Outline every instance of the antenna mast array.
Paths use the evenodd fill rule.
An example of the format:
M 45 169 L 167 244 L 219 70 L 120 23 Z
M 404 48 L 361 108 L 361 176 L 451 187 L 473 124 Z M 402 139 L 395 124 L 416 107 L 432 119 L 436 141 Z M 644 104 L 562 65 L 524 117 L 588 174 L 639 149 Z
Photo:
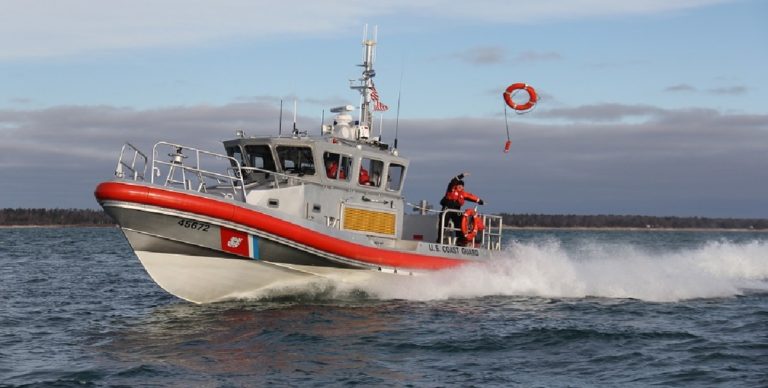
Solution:
M 375 56 L 376 37 L 377 33 L 377 27 L 374 27 L 373 38 L 369 40 L 367 24 L 364 29 L 363 43 L 363 63 L 357 66 L 363 67 L 362 77 L 357 80 L 357 85 L 353 84 L 349 88 L 360 91 L 361 97 L 360 126 L 366 126 L 369 130 L 372 126 L 372 113 L 370 108 L 371 98 L 371 91 L 373 87 L 373 77 L 375 77 L 375 71 L 373 68 L 373 64 Z

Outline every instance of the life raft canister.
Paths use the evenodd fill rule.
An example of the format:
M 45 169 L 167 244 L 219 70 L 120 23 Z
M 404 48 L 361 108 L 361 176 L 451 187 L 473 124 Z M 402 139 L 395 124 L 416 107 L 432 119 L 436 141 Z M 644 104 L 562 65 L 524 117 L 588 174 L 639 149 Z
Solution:
M 469 241 L 473 241 L 479 230 L 485 229 L 481 217 L 477 214 L 475 210 L 470 208 L 463 213 L 461 225 L 461 231 L 465 239 Z
M 517 111 L 525 111 L 531 109 L 537 102 L 538 98 L 535 89 L 531 86 L 524 83 L 514 83 L 507 88 L 503 94 L 503 97 L 507 105 L 511 108 Z M 512 94 L 518 90 L 525 90 L 529 96 L 529 100 L 524 104 L 516 104 L 512 99 Z

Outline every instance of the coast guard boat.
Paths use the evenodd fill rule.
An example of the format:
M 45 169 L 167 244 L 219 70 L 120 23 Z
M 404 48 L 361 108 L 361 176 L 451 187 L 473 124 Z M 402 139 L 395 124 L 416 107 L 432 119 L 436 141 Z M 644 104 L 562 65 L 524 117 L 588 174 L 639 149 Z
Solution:
M 439 220 L 449 213 L 429 211 L 424 201 L 414 215 L 402 194 L 410 162 L 395 149 L 372 135 L 373 112 L 379 103 L 373 82 L 375 40 L 363 40 L 363 76 L 349 85 L 361 94 L 358 120 L 353 120 L 354 107 L 349 105 L 330 109 L 336 115 L 332 124 L 322 125 L 322 136 L 312 137 L 295 129 L 289 135 L 269 137 L 249 137 L 239 130 L 235 138 L 223 142 L 225 153 L 218 153 L 162 141 L 154 145 L 151 158 L 129 143 L 123 145 L 115 172 L 115 179 L 98 184 L 94 195 L 107 214 L 115 219 L 146 271 L 159 286 L 178 297 L 198 304 L 240 298 L 275 289 L 287 289 L 323 279 L 365 281 L 373 277 L 412 276 L 489 259 L 501 249 L 502 226 L 501 217 L 479 214 L 475 208 L 462 211 L 462 224 L 444 226 L 441 241 L 437 241 Z M 471 242 L 463 246 L 456 245 L 459 232 Z

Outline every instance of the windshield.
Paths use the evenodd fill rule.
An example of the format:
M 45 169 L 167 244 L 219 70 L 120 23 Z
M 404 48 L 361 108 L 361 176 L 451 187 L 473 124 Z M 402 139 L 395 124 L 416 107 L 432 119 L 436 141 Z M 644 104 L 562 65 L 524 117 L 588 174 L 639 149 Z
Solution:
M 315 166 L 311 148 L 307 147 L 291 146 L 278 146 L 277 148 L 278 160 L 284 173 L 295 173 L 301 175 L 315 175 Z

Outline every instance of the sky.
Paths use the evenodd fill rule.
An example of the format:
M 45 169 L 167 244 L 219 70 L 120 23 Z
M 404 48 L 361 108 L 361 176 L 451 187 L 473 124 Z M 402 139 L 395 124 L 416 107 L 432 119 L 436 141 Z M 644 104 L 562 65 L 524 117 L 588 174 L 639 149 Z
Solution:
M 484 212 L 768 218 L 768 2 L 761 0 L 483 0 L 470 2 L 421 0 L 375 2 L 290 0 L 281 2 L 224 0 L 104 1 L 64 0 L 41 2 L 0 0 L 0 207 L 98 208 L 92 192 L 99 182 L 112 179 L 120 148 L 126 140 L 149 152 L 155 141 L 171 141 L 222 153 L 221 141 L 233 137 L 237 128 L 249 135 L 277 135 L 281 99 L 285 103 L 287 127 L 296 101 L 298 127 L 316 135 L 330 107 L 358 103 L 359 95 L 349 88 L 349 80 L 359 78 L 364 27 L 377 30 L 376 85 L 382 101 L 391 107 L 383 116 L 382 139 L 390 144 L 397 134 L 400 154 L 412 159 L 404 192 L 411 203 L 424 199 L 436 205 L 451 177 L 466 170 L 466 188 L 485 200 Z M 531 84 L 542 97 L 534 110 L 521 116 L 505 110 L 501 92 L 515 81 Z M 508 126 L 512 144 L 509 154 L 503 151 Z

